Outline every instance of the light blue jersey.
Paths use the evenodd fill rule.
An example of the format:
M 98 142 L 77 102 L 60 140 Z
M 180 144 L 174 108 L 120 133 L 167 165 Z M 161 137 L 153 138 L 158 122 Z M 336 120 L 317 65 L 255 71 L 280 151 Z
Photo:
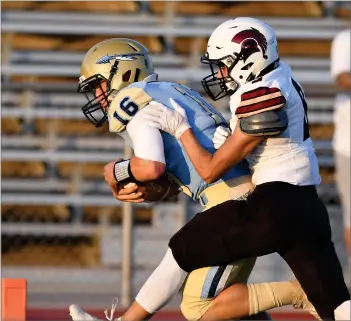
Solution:
M 159 102 L 171 109 L 174 109 L 170 102 L 170 98 L 173 98 L 186 112 L 188 120 L 196 137 L 199 142 L 209 153 L 213 154 L 215 150 L 212 139 L 216 129 L 220 125 L 228 127 L 226 120 L 207 102 L 203 99 L 199 93 L 183 85 L 166 82 L 136 82 L 125 88 L 140 88 L 155 101 Z M 198 201 L 198 197 L 200 193 L 210 186 L 222 181 L 249 175 L 250 171 L 246 161 L 240 163 L 225 174 L 223 178 L 212 184 L 208 184 L 199 176 L 192 163 L 188 157 L 180 141 L 167 133 L 161 131 L 164 147 L 164 151 L 166 162 L 166 170 L 177 178 L 183 186 L 183 189 L 193 200 Z

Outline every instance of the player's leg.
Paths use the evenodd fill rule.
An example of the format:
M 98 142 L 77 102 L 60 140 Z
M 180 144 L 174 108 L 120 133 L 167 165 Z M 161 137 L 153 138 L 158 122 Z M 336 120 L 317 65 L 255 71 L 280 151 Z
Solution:
M 231 201 L 219 205 L 205 212 L 200 213 L 171 239 L 170 244 L 174 257 L 183 270 L 190 271 L 204 266 L 223 265 L 245 257 L 261 256 L 272 252 L 287 253 L 292 247 L 296 239 L 305 237 L 302 244 L 308 243 L 305 238 L 310 235 L 316 240 L 321 234 L 331 242 L 328 215 L 313 187 L 304 187 L 275 182 L 259 185 L 251 195 L 246 203 Z M 337 275 L 333 277 L 334 284 L 327 282 L 329 290 L 322 293 L 323 300 L 334 302 L 334 309 L 350 298 L 344 282 L 339 262 L 333 247 L 328 249 L 330 258 L 335 266 L 333 270 Z M 326 307 L 322 308 L 323 303 L 316 304 L 316 297 L 313 303 L 322 318 L 331 316 L 330 302 L 327 314 Z M 311 256 L 310 263 L 317 275 L 320 263 L 317 257 Z M 306 278 L 296 274 L 308 297 L 311 288 L 305 286 Z M 308 271 L 304 268 L 304 261 L 296 261 L 301 273 L 308 275 Z M 323 284 L 330 277 L 325 273 L 319 283 Z M 212 220 L 217 215 L 221 215 L 221 221 Z M 289 263 L 295 273 L 297 267 Z M 325 269 L 329 265 L 325 258 Z
M 350 299 L 350 295 L 344 287 L 339 285 L 343 283 L 341 267 L 336 255 L 334 247 L 332 243 L 328 244 L 319 243 L 308 246 L 305 244 L 299 244 L 285 253 L 281 254 L 303 286 L 306 292 L 310 301 L 312 302 L 323 319 L 349 320 L 350 314 L 350 309 L 346 315 L 335 316 L 335 311 L 342 303 Z
M 260 313 L 270 309 L 287 305 L 291 305 L 298 306 L 317 316 L 317 314 L 311 303 L 309 303 L 304 292 L 296 280 L 284 282 L 277 282 L 253 284 L 246 284 L 250 274 L 254 266 L 256 259 L 245 259 L 234 262 L 233 265 L 226 266 L 202 268 L 191 272 L 188 276 L 183 286 L 181 309 L 184 316 L 187 320 L 194 321 L 200 320 L 204 321 L 223 320 L 230 320 L 240 318 L 266 320 L 268 316 Z
M 232 265 L 224 266 L 219 266 L 202 268 L 191 272 L 186 279 L 182 292 L 181 311 L 186 319 L 193 321 L 201 319 L 211 307 L 216 297 L 225 289 L 235 283 L 246 283 L 255 263 L 256 258 L 252 258 L 250 259 L 245 259 L 234 262 Z M 241 293 L 238 289 L 237 295 L 243 294 L 241 301 L 237 300 L 238 304 L 237 308 L 238 314 L 236 317 L 244 316 L 248 316 L 246 306 L 242 308 L 241 304 L 245 305 L 247 298 L 247 292 Z M 218 318 L 215 314 L 213 320 L 218 320 Z
M 178 264 L 174 258 L 169 248 L 164 258 L 143 286 L 132 305 L 128 309 L 122 317 L 123 320 L 132 321 L 143 320 L 149 317 L 162 307 L 178 292 L 182 285 L 187 274 Z M 253 189 L 253 185 L 249 176 L 245 176 L 240 178 L 228 181 L 225 183 L 215 185 L 204 191 L 202 195 L 207 199 L 206 206 L 208 208 L 226 200 L 232 198 L 241 197 Z
M 127 321 L 140 321 L 148 319 L 159 309 L 163 307 L 181 288 L 187 275 L 187 273 L 181 269 L 173 257 L 172 252 L 169 248 L 163 259 L 159 265 L 150 276 L 141 289 L 132 304 L 120 318 L 120 320 Z M 69 309 L 71 317 L 75 321 L 84 321 L 97 320 L 92 316 L 85 312 L 76 305 L 71 305 Z
M 241 318 L 247 315 L 254 317 L 265 311 L 275 308 L 287 305 L 292 305 L 296 308 L 301 308 L 312 314 L 318 319 L 320 319 L 316 311 L 312 305 L 307 299 L 307 297 L 296 279 L 291 281 L 250 284 L 233 284 L 218 295 L 213 301 L 211 306 L 201 320 L 201 321 L 224 320 L 229 320 Z
M 280 245 L 284 246 L 287 236 L 284 232 L 284 227 L 283 223 L 284 219 L 271 215 L 269 210 L 265 211 L 263 206 L 258 203 L 257 210 L 251 213 L 247 211 L 247 202 L 243 201 L 227 201 L 212 208 L 204 212 L 199 213 L 175 234 L 170 240 L 169 245 L 172 250 L 173 256 L 183 270 L 189 272 L 202 267 L 211 266 L 226 265 L 237 260 L 249 257 L 256 257 L 275 252 L 277 247 Z M 253 197 L 257 190 L 256 189 L 249 198 Z M 216 218 L 220 216 L 220 220 Z
M 295 274 L 313 304 L 323 319 L 334 319 L 335 311 L 343 302 L 350 300 L 350 295 L 344 281 L 341 265 L 336 253 L 334 245 L 331 238 L 331 230 L 329 220 L 329 216 L 325 206 L 319 198 L 316 191 L 309 190 L 304 192 L 300 197 L 300 210 L 296 219 L 304 223 L 298 229 L 295 224 L 295 231 L 299 232 L 298 236 L 294 241 L 293 245 L 288 250 L 278 253 L 283 257 Z M 338 319 L 350 319 L 350 309 L 346 315 L 337 316 Z
M 134 305 L 138 309 L 129 308 L 121 318 L 129 321 L 142 320 L 148 317 L 167 304 L 172 298 L 181 288 L 185 280 L 187 273 L 181 269 L 179 267 L 172 255 L 172 251 L 168 249 L 165 256 L 159 265 L 150 276 L 137 295 L 135 299 L 136 303 Z
M 145 318 L 155 313 L 160 309 L 178 292 L 185 280 L 187 273 L 180 268 L 173 256 L 172 251 L 168 249 L 166 256 L 148 279 L 139 292 L 133 304 L 122 317 L 126 320 L 131 321 L 140 320 L 142 316 Z M 244 176 L 214 185 L 205 190 L 201 195 L 206 201 L 204 204 L 206 209 L 210 208 L 228 199 L 242 197 L 254 189 L 250 176 Z M 229 270 L 227 270 L 221 281 L 225 280 Z

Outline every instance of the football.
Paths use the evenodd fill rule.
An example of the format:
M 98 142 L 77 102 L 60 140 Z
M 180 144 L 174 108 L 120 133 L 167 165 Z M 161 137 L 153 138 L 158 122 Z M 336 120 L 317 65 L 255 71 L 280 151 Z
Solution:
M 162 176 L 155 180 L 146 182 L 138 182 L 134 183 L 139 186 L 138 191 L 142 192 L 144 195 L 143 197 L 146 201 L 151 202 L 159 201 L 169 196 L 179 194 L 180 190 L 179 186 L 172 180 L 171 180 L 167 174 L 163 174 Z M 128 188 L 134 182 L 124 182 L 122 186 L 124 188 Z

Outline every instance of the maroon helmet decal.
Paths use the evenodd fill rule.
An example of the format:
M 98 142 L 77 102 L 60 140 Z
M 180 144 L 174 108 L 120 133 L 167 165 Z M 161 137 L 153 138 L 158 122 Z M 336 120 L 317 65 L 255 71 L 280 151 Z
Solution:
M 261 50 L 263 54 L 264 58 L 267 58 L 265 54 L 267 49 L 267 41 L 264 35 L 261 33 L 256 29 L 252 28 L 253 29 L 244 30 L 238 33 L 233 37 L 231 41 L 236 43 L 241 44 L 241 53 L 243 57 L 244 61 L 252 54 Z

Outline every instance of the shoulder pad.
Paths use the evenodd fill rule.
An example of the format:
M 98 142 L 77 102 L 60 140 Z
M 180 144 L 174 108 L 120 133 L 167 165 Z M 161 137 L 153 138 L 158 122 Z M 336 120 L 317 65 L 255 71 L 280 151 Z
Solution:
M 118 133 L 124 131 L 126 127 L 129 122 L 136 114 L 139 111 L 147 105 L 152 99 L 146 92 L 143 88 L 133 87 L 128 87 L 118 92 L 111 102 L 108 112 L 109 126 L 110 132 L 114 132 Z
M 270 136 L 277 135 L 284 131 L 288 126 L 288 118 L 284 109 L 278 109 L 276 110 L 268 111 L 250 116 L 240 119 L 240 129 L 245 133 L 249 135 L 256 136 Z
M 282 108 L 285 105 L 286 101 L 285 97 L 282 94 L 280 89 L 275 87 L 258 87 L 246 92 L 241 94 L 241 99 L 240 103 L 235 112 L 236 116 L 239 118 L 247 117 L 256 114 L 268 111 L 269 110 L 274 110 Z

